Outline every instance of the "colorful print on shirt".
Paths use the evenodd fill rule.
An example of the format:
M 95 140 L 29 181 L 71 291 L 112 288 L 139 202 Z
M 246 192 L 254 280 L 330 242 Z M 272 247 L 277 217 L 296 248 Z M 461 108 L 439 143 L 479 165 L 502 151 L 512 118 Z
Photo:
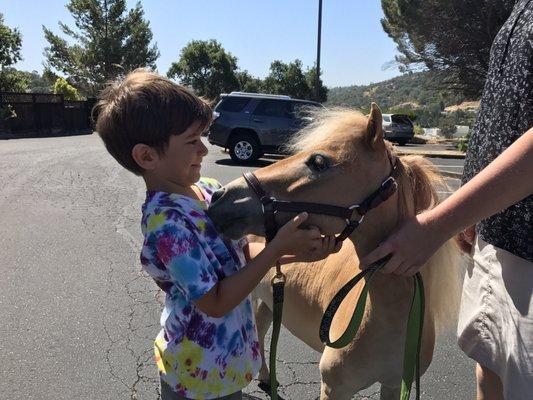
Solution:
M 155 358 L 161 378 L 180 395 L 192 399 L 208 399 L 224 396 L 239 391 L 248 384 L 259 370 L 261 359 L 250 297 L 246 299 L 228 314 L 220 318 L 209 317 L 196 307 L 194 301 L 202 297 L 221 280 L 239 270 L 245 263 L 243 248 L 247 243 L 245 239 L 238 241 L 227 240 L 218 235 L 212 222 L 205 213 L 213 192 L 221 186 L 216 180 L 203 178 L 195 185 L 201 190 L 206 201 L 201 201 L 178 194 L 149 191 L 142 209 L 142 229 L 144 237 L 141 259 L 143 268 L 166 294 L 165 305 L 161 318 L 162 329 L 155 340 Z

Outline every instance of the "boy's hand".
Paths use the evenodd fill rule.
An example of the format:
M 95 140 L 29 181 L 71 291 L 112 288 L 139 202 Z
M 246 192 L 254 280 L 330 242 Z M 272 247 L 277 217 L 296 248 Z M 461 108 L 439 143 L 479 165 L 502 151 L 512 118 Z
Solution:
M 312 262 L 321 260 L 325 258 L 331 254 L 340 251 L 342 244 L 341 242 L 337 243 L 335 236 L 325 236 L 321 238 L 321 246 L 315 249 L 311 250 L 308 254 L 292 255 L 284 256 L 279 260 L 281 264 L 284 264 L 298 262 Z
M 281 227 L 269 246 L 273 247 L 280 258 L 285 255 L 304 255 L 322 247 L 322 237 L 320 231 L 315 226 L 308 229 L 300 229 L 299 226 L 308 219 L 308 214 L 305 212 L 299 214 L 294 218 Z

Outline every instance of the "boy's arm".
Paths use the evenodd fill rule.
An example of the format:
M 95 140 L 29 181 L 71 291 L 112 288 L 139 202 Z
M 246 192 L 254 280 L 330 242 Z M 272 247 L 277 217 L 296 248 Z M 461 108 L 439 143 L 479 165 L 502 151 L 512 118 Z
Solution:
M 271 267 L 281 255 L 276 246 L 272 244 L 267 247 L 261 243 L 249 243 L 246 258 L 254 254 L 254 252 L 259 251 L 254 258 L 248 261 L 245 267 L 234 274 L 227 277 L 218 282 L 212 289 L 199 299 L 194 302 L 198 308 L 207 315 L 217 318 L 221 317 L 227 314 L 245 299 L 252 291 Z
M 310 257 L 297 257 L 293 255 L 285 255 L 279 258 L 278 260 L 281 265 L 298 262 L 311 262 L 320 260 L 332 253 L 337 253 L 340 249 L 343 243 L 336 243 L 335 236 L 327 236 L 322 239 L 322 247 L 317 249 L 314 253 L 308 255 Z M 247 261 L 249 261 L 257 256 L 265 247 L 267 243 L 261 242 L 249 242 L 243 249 Z
M 248 262 L 253 259 L 265 248 L 266 244 L 267 243 L 261 242 L 249 242 L 243 249 L 244 254 L 247 262 Z
M 320 244 L 307 255 L 303 255 L 281 256 L 284 252 L 278 249 L 274 242 L 270 243 L 267 247 L 265 243 L 257 242 L 250 242 L 244 249 L 245 256 L 247 260 L 246 266 L 234 274 L 221 280 L 207 293 L 195 302 L 198 308 L 203 312 L 213 317 L 220 317 L 225 315 L 238 305 L 257 285 L 270 268 L 279 260 L 281 264 L 302 261 L 315 261 L 320 260 L 326 257 L 330 254 L 340 250 L 341 244 L 336 244 L 334 237 L 326 237 L 318 240 Z

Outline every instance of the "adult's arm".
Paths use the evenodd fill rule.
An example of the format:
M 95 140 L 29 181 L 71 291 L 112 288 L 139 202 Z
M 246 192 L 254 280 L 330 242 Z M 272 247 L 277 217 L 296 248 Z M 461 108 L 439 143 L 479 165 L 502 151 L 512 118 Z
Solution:
M 361 260 L 361 264 L 364 269 L 374 262 L 389 254 L 394 254 L 382 271 L 388 273 L 410 276 L 415 274 L 444 242 L 466 228 L 518 202 L 533 193 L 533 128 L 531 128 L 477 175 L 435 208 L 408 219 L 378 247 Z

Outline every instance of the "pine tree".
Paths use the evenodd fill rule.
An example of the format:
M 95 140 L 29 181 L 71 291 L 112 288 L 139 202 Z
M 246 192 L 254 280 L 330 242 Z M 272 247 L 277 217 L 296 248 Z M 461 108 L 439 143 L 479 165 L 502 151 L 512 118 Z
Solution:
M 153 37 L 148 21 L 144 19 L 144 12 L 140 3 L 127 12 L 125 0 L 71 0 L 67 6 L 75 21 L 75 28 L 68 27 L 65 23 L 59 22 L 60 30 L 69 37 L 69 41 L 55 34 L 49 29 L 43 26 L 45 37 L 49 44 L 45 49 L 45 67 L 57 70 L 67 77 L 68 82 L 86 96 L 96 96 L 107 82 L 122 76 L 136 68 L 143 67 L 154 69 L 156 59 L 160 56 L 156 44 L 150 45 Z
M 18 75 L 15 69 L 9 66 L 14 64 L 21 59 L 20 52 L 22 41 L 22 37 L 17 28 L 10 28 L 4 24 L 4 19 L 3 14 L 0 13 L 0 91 L 23 91 L 27 86 L 27 82 Z
M 381 22 L 385 31 L 396 43 L 401 54 L 395 58 L 402 72 L 428 69 L 434 72 L 435 81 L 440 87 L 460 91 L 468 96 L 479 96 L 482 91 L 488 68 L 490 49 L 497 32 L 510 14 L 516 0 L 381 0 L 384 16 Z

